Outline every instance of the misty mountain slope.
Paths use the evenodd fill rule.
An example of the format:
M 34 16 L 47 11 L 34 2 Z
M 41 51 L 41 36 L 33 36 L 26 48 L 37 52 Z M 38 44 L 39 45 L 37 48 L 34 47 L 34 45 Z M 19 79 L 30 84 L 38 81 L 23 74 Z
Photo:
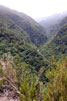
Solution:
M 61 28 L 60 29 L 56 35 L 55 35 L 53 39 L 48 41 L 47 43 L 40 47 L 42 48 L 40 48 L 42 55 L 43 53 L 44 57 L 48 59 L 48 60 L 52 58 L 50 57 L 54 55 L 57 59 L 60 57 L 62 57 L 67 56 L 67 24 L 66 24 Z
M 41 24 L 46 27 L 49 27 L 60 22 L 66 15 L 67 14 L 57 14 L 50 16 L 45 19 L 44 17 L 43 21 L 40 21 L 40 25 Z
M 62 25 L 67 24 L 67 15 L 66 18 L 65 16 L 59 24 L 60 26 L 64 26 Z
M 62 20 L 67 16 L 67 12 L 65 12 L 63 13 L 57 14 L 50 16 L 46 18 L 45 18 L 39 22 L 45 29 L 46 27 L 47 33 L 47 34 L 50 38 L 51 37 L 54 35 L 56 35 L 54 34 L 58 31 L 56 30 L 59 30 L 60 26 L 59 27 L 59 22 L 60 24 Z
M 56 33 L 57 35 L 57 33 L 64 24 L 67 24 L 67 16 L 65 17 L 61 20 L 58 21 L 57 24 L 55 24 L 49 28 L 49 36 L 51 36 L 51 37 L 55 35 Z
M 25 30 L 23 31 L 27 33 L 28 34 L 24 36 L 29 36 L 32 43 L 33 43 L 37 46 L 39 46 L 45 42 L 47 41 L 47 36 L 44 34 L 46 33 L 44 29 L 45 28 L 43 28 L 31 18 L 26 15 L 25 16 L 22 12 L 22 14 L 18 12 L 8 9 L 4 8 L 6 9 L 2 8 L 4 9 L 0 8 L 1 10 L 0 9 L 0 14 L 4 15 L 4 16 L 8 18 L 6 19 L 9 19 L 13 21 L 20 29 Z M 14 12 L 15 12 L 15 13 L 14 14 Z
M 67 24 L 67 16 L 62 19 L 63 20 L 58 21 L 58 23 L 54 25 L 49 28 L 50 32 L 51 37 L 52 36 L 56 34 L 64 24 Z

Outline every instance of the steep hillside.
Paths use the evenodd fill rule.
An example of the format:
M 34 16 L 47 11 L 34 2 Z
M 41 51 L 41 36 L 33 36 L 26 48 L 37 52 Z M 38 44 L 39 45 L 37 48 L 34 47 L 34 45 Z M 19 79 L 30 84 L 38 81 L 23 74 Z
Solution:
M 40 54 L 37 50 L 37 46 L 39 46 L 48 39 L 46 38 L 48 37 L 44 36 L 44 31 L 42 31 L 42 27 L 33 20 L 31 18 L 31 22 L 30 23 L 28 19 L 28 23 L 26 18 L 19 17 L 18 15 L 14 14 L 13 10 L 12 10 L 5 8 L 0 7 L 0 57 L 5 53 L 10 53 L 14 58 L 17 62 L 24 62 L 24 63 L 29 65 L 30 68 L 38 71 L 39 70 L 41 66 L 45 65 L 42 55 L 40 55 Z M 32 25 L 31 23 L 32 21 Z
M 49 36 L 53 37 L 52 36 L 56 34 L 57 34 L 57 33 L 64 24 L 67 24 L 67 16 L 65 17 L 61 20 L 60 19 L 57 23 L 56 21 L 56 24 L 53 25 L 48 28 L 49 30 L 49 34 L 48 32 Z
M 67 17 L 67 12 L 62 13 L 58 14 L 57 14 L 50 16 L 46 18 L 42 18 L 44 19 L 39 22 L 45 29 L 46 27 L 48 37 L 50 38 L 51 37 L 54 35 L 56 35 L 54 34 L 58 31 L 56 30 L 59 30 L 60 25 L 58 24 L 61 23 L 62 20 L 65 19 L 66 15 Z
M 49 60 L 53 54 L 57 59 L 60 57 L 62 57 L 67 56 L 67 24 L 63 26 L 54 37 L 53 39 L 49 41 L 41 47 L 41 52 L 44 56 L 46 58 Z
M 27 41 L 30 37 L 31 42 L 35 44 L 36 46 L 40 46 L 42 44 L 47 41 L 47 37 L 46 37 L 44 28 L 43 28 L 31 18 L 28 16 L 22 13 L 20 13 L 16 11 L 14 11 L 10 9 L 2 7 L 0 7 L 0 16 L 4 16 L 1 18 L 4 18 L 6 20 L 6 24 L 7 22 L 10 23 L 12 22 L 8 22 L 11 21 L 22 30 L 27 34 L 22 35 L 24 36 L 25 39 L 28 35 L 28 38 L 26 39 Z M 22 34 L 24 33 L 22 32 L 21 32 Z
M 64 26 L 62 25 L 67 24 L 67 15 L 66 18 L 65 16 L 59 24 L 60 26 Z
M 58 21 L 57 24 L 55 24 L 49 28 L 50 32 L 49 30 L 49 36 L 52 36 L 56 34 L 64 24 L 67 24 L 67 16 L 63 18 L 63 19 Z

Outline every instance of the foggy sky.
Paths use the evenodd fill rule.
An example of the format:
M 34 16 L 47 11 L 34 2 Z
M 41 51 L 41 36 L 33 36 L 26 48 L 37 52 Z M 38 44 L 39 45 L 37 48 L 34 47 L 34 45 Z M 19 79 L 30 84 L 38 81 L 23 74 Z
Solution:
M 0 5 L 3 5 L 16 10 L 24 13 L 32 17 L 33 18 L 38 18 L 52 15 L 56 13 L 60 13 L 66 11 L 67 11 L 67 0 L 0 0 Z

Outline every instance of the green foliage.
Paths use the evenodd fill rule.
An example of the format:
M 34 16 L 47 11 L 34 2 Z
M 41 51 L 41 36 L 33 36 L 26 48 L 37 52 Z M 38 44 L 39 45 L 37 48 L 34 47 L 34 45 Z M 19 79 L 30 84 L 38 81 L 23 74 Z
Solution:
M 51 60 L 51 56 L 54 55 L 56 59 L 63 58 L 61 57 L 65 58 L 63 57 L 67 56 L 67 24 L 65 25 L 64 25 L 52 39 L 53 40 L 49 40 L 45 45 L 41 46 L 40 50 L 41 52 L 47 60 Z
M 35 88 L 34 83 L 31 83 L 30 85 L 29 80 L 28 82 L 25 78 L 24 80 L 21 84 L 20 89 L 21 95 L 24 94 L 24 98 L 21 98 L 24 100 L 21 100 L 21 101 L 25 100 L 23 101 L 31 101 L 35 99 Z M 22 95 L 22 97 L 23 97 L 23 96 Z
M 11 89 L 15 94 L 17 93 L 20 97 L 21 101 L 34 101 L 32 100 L 38 101 L 38 99 L 42 99 L 43 96 L 41 95 L 43 94 L 41 90 L 43 89 L 43 83 L 38 80 L 41 78 L 39 78 L 43 71 L 43 69 L 41 69 L 38 76 L 36 75 L 35 71 L 31 71 L 31 70 L 28 66 L 27 64 L 23 63 L 14 64 L 12 56 L 10 54 L 6 55 L 8 54 L 4 54 L 2 59 L 0 61 L 1 65 L 0 72 L 0 89 L 3 90 L 4 88 L 9 89 Z M 15 67 L 15 66 L 19 66 L 20 67 Z M 27 66 L 27 70 L 26 68 Z
M 36 67 L 36 70 L 39 70 L 42 65 L 44 65 L 43 57 L 38 53 L 36 48 L 35 48 L 33 44 L 30 44 L 30 45 L 26 43 L 24 43 L 23 38 L 21 34 L 17 32 L 18 33 L 14 33 L 14 31 L 8 29 L 8 31 L 5 27 L 4 25 L 3 30 L 1 27 L 0 30 L 0 56 L 4 54 L 5 53 L 11 52 L 9 53 L 13 54 L 11 55 L 14 56 L 15 60 L 19 61 L 20 62 L 26 62 L 26 64 L 28 64 L 34 67 Z
M 67 101 L 67 78 L 66 80 L 67 76 L 67 58 L 62 62 L 59 61 L 56 65 L 56 69 L 54 68 L 50 71 L 49 69 L 46 74 L 46 75 L 49 80 L 49 82 L 47 84 L 47 89 L 46 94 L 44 98 L 44 101 Z
M 15 61 L 16 62 L 14 65 L 13 58 L 10 54 L 5 54 L 4 53 L 3 58 L 0 59 L 0 89 L 3 90 L 4 88 L 9 89 L 10 89 L 16 94 L 14 95 L 15 97 L 17 93 L 18 95 L 16 96 L 19 96 L 21 101 L 67 101 L 67 95 L 66 97 L 67 93 L 67 58 L 65 58 L 65 60 L 60 61 L 56 62 L 54 56 L 52 56 L 51 65 L 52 66 L 50 70 L 48 69 L 46 72 L 46 77 L 48 78 L 48 82 L 44 82 L 46 83 L 44 85 L 43 82 L 40 81 L 40 78 L 45 69 L 45 67 L 42 67 L 37 74 L 35 70 L 31 70 L 31 69 L 28 64 L 23 63 L 25 62 L 18 63 Z
M 37 45 L 40 45 L 40 41 L 44 41 L 45 40 L 41 39 L 41 37 L 45 39 L 44 36 L 41 36 L 41 32 L 39 30 L 43 31 L 42 30 L 42 28 L 40 28 L 40 26 L 34 21 L 33 21 L 29 23 L 29 21 L 27 21 L 27 18 L 25 22 L 25 18 L 26 17 L 22 18 L 16 15 L 11 11 L 10 10 L 10 13 L 8 9 L 3 9 L 5 8 L 1 9 L 0 10 L 0 56 L 1 58 L 4 53 L 9 53 L 14 57 L 15 61 L 22 62 L 24 62 L 32 67 L 31 69 L 35 68 L 36 71 L 40 71 L 38 70 L 42 67 L 41 66 L 45 65 L 43 58 L 41 54 L 37 52 L 37 46 L 35 46 L 35 43 L 37 43 Z M 36 36 L 37 42 L 33 41 L 36 39 L 34 39 Z M 25 28 L 29 26 L 31 26 L 31 28 L 30 28 L 26 29 L 28 28 Z M 29 36 L 33 35 L 32 38 Z M 36 26 L 36 30 L 35 28 Z M 27 31 L 28 29 L 28 33 Z M 43 35 L 43 32 L 42 33 Z M 32 35 L 29 35 L 30 34 Z
M 3 27 L 3 24 L 7 25 L 5 26 L 8 27 L 7 29 L 13 30 L 17 36 L 17 32 L 19 35 L 19 37 L 21 33 L 22 35 L 21 39 L 23 36 L 23 39 L 25 42 L 32 43 L 37 46 L 39 46 L 45 42 L 47 41 L 47 35 L 46 37 L 45 32 L 44 28 L 43 28 L 31 18 L 28 16 L 22 13 L 14 11 L 4 7 L 0 7 L 0 21 L 2 21 L 0 25 L 0 27 Z
M 2 90 L 2 93 L 4 88 L 12 90 L 15 94 L 19 94 L 16 96 L 19 96 L 21 101 L 62 101 L 67 101 L 67 63 L 67 59 L 66 59 L 63 61 L 56 62 L 56 58 L 58 60 L 59 57 L 64 57 L 61 59 L 64 59 L 67 54 L 67 24 L 63 26 L 53 38 L 47 42 L 47 38 L 44 34 L 45 32 L 43 28 L 37 23 L 33 20 L 27 16 L 18 12 L 6 9 L 3 8 L 2 10 L 0 7 L 0 57 L 2 57 L 0 60 L 0 90 Z M 41 52 L 43 55 L 43 57 L 37 49 L 42 43 L 46 42 L 46 44 L 40 47 Z M 66 22 L 64 20 L 62 24 Z M 45 73 L 46 69 L 48 71 Z M 52 55 L 52 59 L 51 61 L 51 57 Z M 47 67 L 49 68 L 46 68 Z
M 28 79 L 32 77 L 27 78 L 29 77 L 24 78 L 23 82 L 21 84 L 20 89 L 19 87 L 21 94 L 20 95 L 21 101 L 24 101 L 22 100 L 27 101 L 37 101 L 41 100 L 42 101 L 43 97 L 44 87 L 42 82 L 40 82 L 37 76 L 34 76 L 34 80 L 33 78 L 31 82 L 30 80 Z M 24 95 L 24 96 L 23 97 L 23 95 Z
M 4 83 L 2 82 L 4 81 L 0 80 L 0 86 Z

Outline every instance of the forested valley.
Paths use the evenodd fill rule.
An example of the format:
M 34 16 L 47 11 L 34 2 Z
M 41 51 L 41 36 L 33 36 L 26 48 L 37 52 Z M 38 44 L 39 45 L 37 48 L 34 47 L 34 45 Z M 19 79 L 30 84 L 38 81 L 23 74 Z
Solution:
M 55 22 L 54 23 L 55 20 L 49 19 L 48 22 L 44 20 L 40 22 L 37 22 L 27 15 L 14 10 L 10 9 L 6 7 L 0 6 L 0 101 L 67 101 L 67 17 L 66 15 L 62 17 L 62 14 L 60 18 L 60 19 L 53 18 L 57 21 Z

